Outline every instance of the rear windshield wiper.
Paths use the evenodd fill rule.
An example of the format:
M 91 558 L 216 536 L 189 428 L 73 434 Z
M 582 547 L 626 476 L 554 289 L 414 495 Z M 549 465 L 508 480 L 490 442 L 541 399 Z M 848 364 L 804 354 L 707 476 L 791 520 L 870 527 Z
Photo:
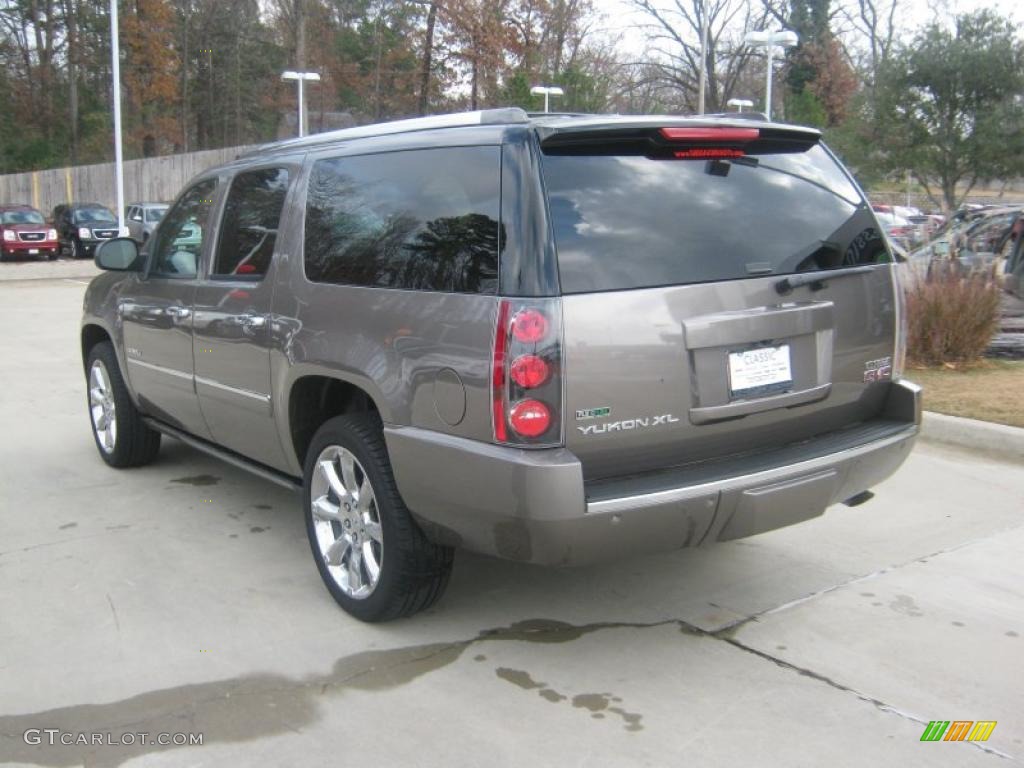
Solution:
M 868 265 L 854 267 L 817 271 L 810 273 L 791 275 L 775 283 L 775 288 L 778 293 L 784 295 L 790 293 L 793 289 L 806 285 L 810 286 L 812 290 L 820 290 L 824 288 L 828 280 L 847 276 L 872 272 L 875 267 Z

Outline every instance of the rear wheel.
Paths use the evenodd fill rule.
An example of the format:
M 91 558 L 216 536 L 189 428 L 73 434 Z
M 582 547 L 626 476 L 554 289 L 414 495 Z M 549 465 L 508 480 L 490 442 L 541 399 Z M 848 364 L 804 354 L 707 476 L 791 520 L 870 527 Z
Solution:
M 332 597 L 349 613 L 362 621 L 376 622 L 411 615 L 432 605 L 441 595 L 448 582 L 453 560 L 453 550 L 429 542 L 413 520 L 397 490 L 377 416 L 370 414 L 333 417 L 319 428 L 308 451 L 304 475 L 304 504 L 308 535 L 317 568 Z
M 131 400 L 120 372 L 114 348 L 110 342 L 101 342 L 91 348 L 87 361 L 88 405 L 94 438 L 101 457 L 110 466 L 120 468 L 139 466 L 149 463 L 158 455 L 161 434 L 146 425 Z

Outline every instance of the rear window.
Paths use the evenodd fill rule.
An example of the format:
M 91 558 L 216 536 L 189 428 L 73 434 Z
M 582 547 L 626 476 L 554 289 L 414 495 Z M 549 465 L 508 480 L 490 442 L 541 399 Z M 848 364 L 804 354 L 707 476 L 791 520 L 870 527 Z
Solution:
M 892 258 L 869 207 L 838 165 L 822 147 L 816 145 L 804 152 L 757 155 L 728 160 L 666 160 L 634 155 L 544 155 L 543 163 L 563 292 L 574 293 L 720 281 L 834 268 L 887 261 Z

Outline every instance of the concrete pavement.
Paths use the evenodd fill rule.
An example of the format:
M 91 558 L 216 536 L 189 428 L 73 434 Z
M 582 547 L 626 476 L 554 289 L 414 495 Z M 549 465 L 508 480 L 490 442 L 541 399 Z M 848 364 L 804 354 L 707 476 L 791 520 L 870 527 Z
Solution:
M 361 625 L 338 610 L 316 575 L 295 496 L 168 440 L 156 465 L 123 473 L 109 469 L 97 458 L 88 425 L 77 335 L 83 285 L 69 279 L 0 283 L 5 384 L 0 413 L 6 431 L 0 445 L 0 762 L 31 765 L 296 765 L 314 763 L 447 766 L 494 765 L 1009 765 L 1024 754 L 1024 563 L 1024 467 L 924 443 L 869 505 L 838 508 L 807 524 L 728 544 L 576 570 L 550 570 L 459 554 L 450 590 L 434 609 L 413 619 L 380 626 Z M 203 746 L 32 746 L 21 735 L 32 728 L 80 732 L 202 732 Z M 986 744 L 919 742 L 928 720 L 998 720 Z

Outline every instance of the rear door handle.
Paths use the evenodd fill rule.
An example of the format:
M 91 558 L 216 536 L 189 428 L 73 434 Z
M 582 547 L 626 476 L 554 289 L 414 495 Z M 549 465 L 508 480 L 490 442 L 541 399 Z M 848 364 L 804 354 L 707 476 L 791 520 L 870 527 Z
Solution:
M 244 327 L 254 329 L 263 328 L 266 324 L 266 317 L 259 315 L 244 315 L 239 318 L 239 323 Z

